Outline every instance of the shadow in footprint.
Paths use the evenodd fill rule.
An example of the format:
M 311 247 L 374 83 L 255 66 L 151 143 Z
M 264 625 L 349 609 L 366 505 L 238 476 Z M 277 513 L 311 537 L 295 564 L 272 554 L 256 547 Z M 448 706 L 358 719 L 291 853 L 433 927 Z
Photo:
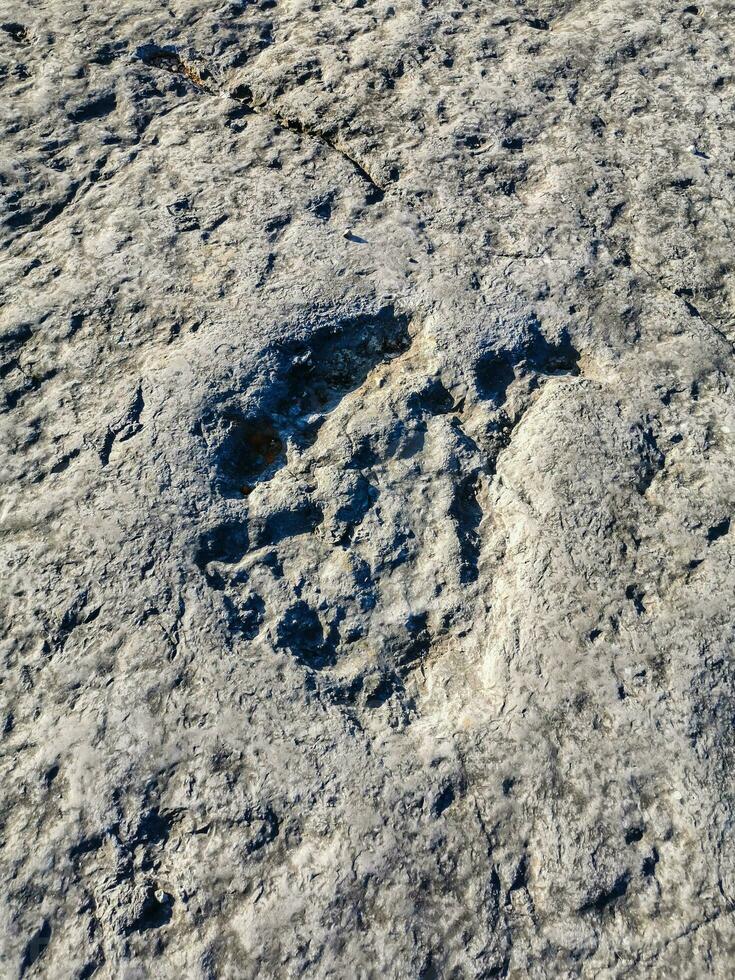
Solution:
M 478 564 L 481 541 L 478 529 L 483 516 L 483 511 L 477 499 L 477 480 L 474 474 L 464 479 L 457 487 L 450 508 L 450 514 L 456 523 L 460 549 L 461 566 L 460 571 L 460 582 L 464 584 L 475 582 L 478 577 Z
M 565 331 L 556 343 L 550 343 L 543 334 L 538 320 L 533 319 L 526 337 L 514 349 L 488 353 L 480 358 L 475 367 L 475 380 L 477 391 L 481 398 L 491 401 L 499 409 L 506 400 L 508 388 L 516 378 L 530 374 L 538 376 L 579 375 L 579 354 Z
M 210 585 L 214 588 L 220 589 L 224 587 L 222 578 L 218 573 L 209 567 L 211 563 L 235 564 L 240 561 L 248 550 L 249 542 L 247 531 L 243 524 L 239 522 L 225 522 L 206 532 L 200 537 L 198 547 L 194 557 L 195 564 L 202 570 Z
M 484 356 L 478 361 L 475 371 L 476 384 L 478 392 L 481 398 L 491 400 L 498 408 L 505 400 L 508 387 L 515 379 L 515 372 L 510 355 L 506 353 L 500 355 L 493 353 Z
M 249 494 L 256 483 L 271 479 L 285 463 L 285 447 L 289 442 L 302 451 L 313 444 L 326 417 L 339 403 L 345 395 L 361 386 L 376 366 L 406 351 L 410 345 L 409 318 L 396 312 L 393 306 L 387 306 L 374 315 L 361 315 L 319 329 L 306 341 L 293 342 L 274 351 L 280 367 L 259 412 L 249 416 L 231 411 L 220 414 L 228 429 L 218 451 L 218 462 L 223 491 Z
M 252 546 L 256 548 L 276 545 L 289 538 L 313 532 L 323 521 L 323 513 L 319 507 L 308 502 L 304 502 L 302 506 L 296 509 L 284 510 L 270 515 L 258 526 L 252 525 Z
M 277 645 L 286 649 L 301 664 L 317 671 L 335 664 L 335 642 L 331 635 L 326 637 L 317 613 L 304 601 L 298 601 L 287 611 L 278 624 L 276 633 Z

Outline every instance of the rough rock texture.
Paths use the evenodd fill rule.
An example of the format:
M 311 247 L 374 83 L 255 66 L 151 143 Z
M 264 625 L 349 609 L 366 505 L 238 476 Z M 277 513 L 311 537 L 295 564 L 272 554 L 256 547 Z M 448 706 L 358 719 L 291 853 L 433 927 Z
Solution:
M 731 977 L 735 969 L 733 538 L 735 419 L 733 290 L 735 23 L 732 4 L 617 0 L 404 0 L 112 3 L 9 0 L 0 29 L 2 241 L 2 631 L 0 972 L 4 977 L 251 978 Z

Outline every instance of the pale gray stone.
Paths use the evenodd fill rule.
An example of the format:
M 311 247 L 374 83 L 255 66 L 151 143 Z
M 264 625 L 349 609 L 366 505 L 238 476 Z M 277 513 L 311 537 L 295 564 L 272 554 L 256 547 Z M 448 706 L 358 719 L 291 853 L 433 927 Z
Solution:
M 2 465 L 2 773 L 0 967 L 3 977 L 248 978 L 729 978 L 735 970 L 733 808 L 735 404 L 733 385 L 733 10 L 722 0 L 699 5 L 575 0 L 405 0 L 118 3 L 9 2 L 0 25 Z

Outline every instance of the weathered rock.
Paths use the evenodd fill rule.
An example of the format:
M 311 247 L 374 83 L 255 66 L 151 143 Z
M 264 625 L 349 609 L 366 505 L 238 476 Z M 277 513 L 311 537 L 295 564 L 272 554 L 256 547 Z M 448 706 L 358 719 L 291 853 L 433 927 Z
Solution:
M 730 6 L 572 0 L 307 4 L 295 1 L 99 5 L 12 2 L 0 30 L 2 142 L 2 593 L 2 975 L 8 976 L 472 978 L 507 977 L 729 977 L 735 968 L 733 825 L 733 543 L 735 400 L 733 389 L 733 18 Z

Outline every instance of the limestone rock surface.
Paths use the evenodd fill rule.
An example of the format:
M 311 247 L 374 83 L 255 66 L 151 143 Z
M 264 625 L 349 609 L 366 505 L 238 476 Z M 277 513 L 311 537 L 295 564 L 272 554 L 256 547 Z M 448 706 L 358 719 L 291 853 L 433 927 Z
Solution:
M 733 229 L 735 222 L 735 12 L 725 0 L 259 0 L 89 3 L 78 0 L 7 0 L 0 25 L 1 364 L 0 635 L 0 972 L 4 977 L 245 978 L 730 978 L 735 971 L 734 622 L 735 403 Z

